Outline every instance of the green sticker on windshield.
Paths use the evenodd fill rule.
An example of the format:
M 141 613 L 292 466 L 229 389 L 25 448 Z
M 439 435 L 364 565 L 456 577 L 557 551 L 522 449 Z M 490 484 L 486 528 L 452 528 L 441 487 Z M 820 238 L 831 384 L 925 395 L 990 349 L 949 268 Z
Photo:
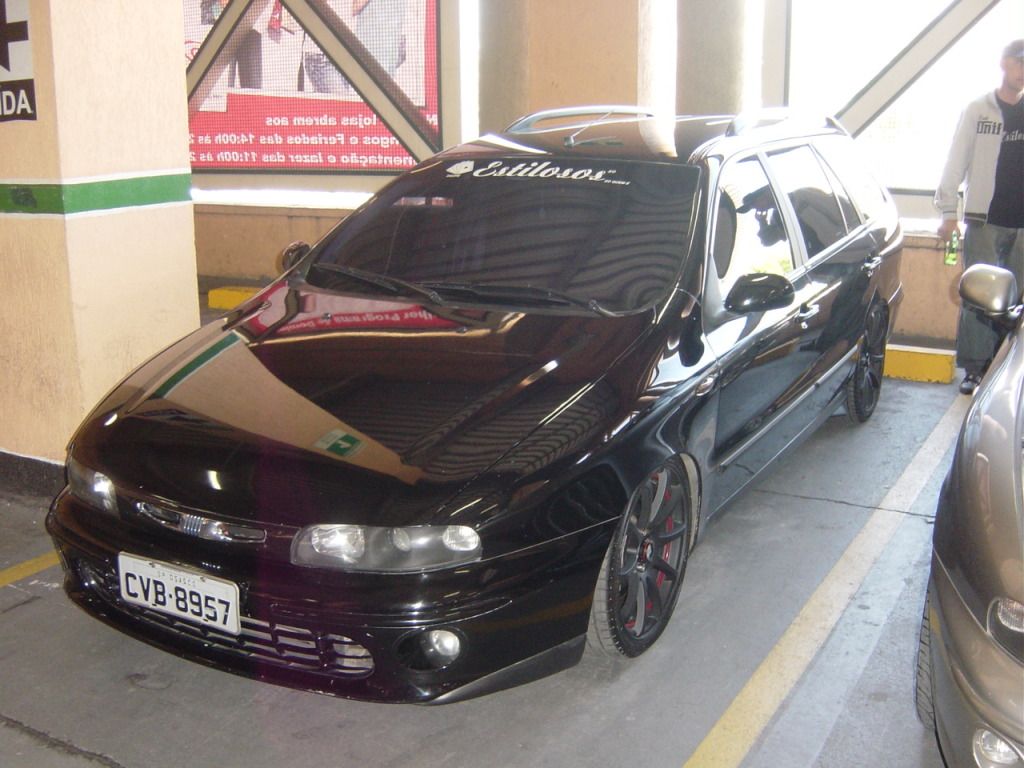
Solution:
M 358 452 L 363 446 L 363 442 L 354 436 L 342 430 L 338 429 L 328 433 L 315 443 L 316 448 L 330 452 L 342 457 L 346 457 L 351 456 Z

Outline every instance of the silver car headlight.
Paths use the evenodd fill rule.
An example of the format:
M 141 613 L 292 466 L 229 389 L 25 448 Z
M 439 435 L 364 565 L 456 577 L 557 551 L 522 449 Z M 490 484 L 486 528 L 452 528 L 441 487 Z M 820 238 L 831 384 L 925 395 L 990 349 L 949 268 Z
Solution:
M 81 501 L 97 509 L 110 512 L 116 511 L 117 507 L 115 487 L 112 481 L 105 475 L 82 465 L 70 456 L 67 462 L 67 474 L 69 487 L 72 495 Z
M 418 572 L 462 565 L 479 560 L 482 552 L 480 537 L 472 527 L 455 525 L 441 526 L 377 527 L 340 524 L 321 524 L 305 527 L 294 537 L 291 548 L 291 563 L 302 566 L 334 568 L 344 570 L 392 573 Z
M 1006 651 L 1019 660 L 1024 662 L 1024 605 L 1015 600 L 1003 597 L 994 601 L 990 609 L 989 626 L 990 631 L 995 639 Z

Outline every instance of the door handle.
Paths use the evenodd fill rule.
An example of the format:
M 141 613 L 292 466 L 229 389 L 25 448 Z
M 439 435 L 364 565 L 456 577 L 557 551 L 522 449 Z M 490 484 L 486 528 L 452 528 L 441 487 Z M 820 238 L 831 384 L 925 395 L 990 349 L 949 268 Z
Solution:
M 694 391 L 695 396 L 700 397 L 705 396 L 713 390 L 717 380 L 717 374 L 710 374 L 698 383 Z
M 802 306 L 796 317 L 802 329 L 807 330 L 809 321 L 820 313 L 821 309 L 819 305 L 815 304 Z
M 870 277 L 878 270 L 882 263 L 882 259 L 879 255 L 874 255 L 866 260 L 862 266 L 862 271 Z

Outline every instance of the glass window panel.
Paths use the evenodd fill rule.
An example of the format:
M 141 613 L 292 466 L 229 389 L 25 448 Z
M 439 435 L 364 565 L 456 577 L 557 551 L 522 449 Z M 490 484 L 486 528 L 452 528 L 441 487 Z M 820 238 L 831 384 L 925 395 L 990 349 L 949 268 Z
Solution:
M 800 227 L 808 258 L 812 258 L 846 235 L 845 225 L 837 202 L 826 177 L 816 157 L 809 147 L 802 146 L 770 154 L 769 162 L 793 208 Z
M 726 296 L 739 277 L 746 274 L 761 273 L 787 274 L 794 268 L 793 257 L 778 204 L 762 166 L 755 156 L 728 164 L 723 170 L 719 184 L 720 194 L 718 204 L 713 254 L 717 274 L 721 281 L 721 294 Z
M 950 0 L 862 0 L 855 5 L 834 0 L 792 0 L 792 24 L 790 60 L 789 105 L 832 115 L 847 103 L 933 19 L 949 5 Z
M 644 307 L 665 296 L 683 263 L 699 176 L 697 167 L 579 160 L 586 165 L 563 170 L 549 162 L 519 158 L 491 159 L 474 167 L 474 160 L 438 165 L 400 178 L 383 190 L 363 211 L 346 219 L 317 246 L 316 265 L 309 279 L 326 287 L 352 286 L 350 276 L 340 275 L 331 265 L 433 286 L 443 298 L 474 296 L 480 301 L 518 296 L 538 298 L 551 291 L 585 305 L 592 300 L 611 311 L 630 311 Z
M 1001 81 L 1000 54 L 1006 44 L 1024 33 L 1024 4 L 1018 0 L 1004 0 L 984 17 L 855 140 L 863 153 L 871 158 L 875 167 L 882 169 L 881 180 L 890 188 L 933 190 L 938 182 L 960 113 L 969 100 L 998 87 Z
M 884 190 L 872 175 L 853 142 L 849 138 L 838 136 L 822 136 L 814 139 L 815 146 L 822 154 L 826 162 L 844 182 L 846 189 L 865 218 L 870 220 L 879 218 L 888 212 L 888 199 Z M 848 223 L 855 220 L 847 218 Z

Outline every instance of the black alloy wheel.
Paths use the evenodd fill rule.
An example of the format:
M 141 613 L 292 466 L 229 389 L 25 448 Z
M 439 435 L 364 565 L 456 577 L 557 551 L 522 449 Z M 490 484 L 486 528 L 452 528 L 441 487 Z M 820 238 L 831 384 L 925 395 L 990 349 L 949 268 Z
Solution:
M 685 470 L 678 461 L 672 460 L 650 474 L 632 495 L 604 561 L 595 592 L 588 642 L 591 646 L 608 655 L 634 657 L 647 650 L 664 630 L 672 614 L 684 576 L 690 545 L 692 520 L 689 484 Z
M 865 422 L 872 416 L 879 399 L 884 367 L 886 334 L 888 322 L 886 308 L 881 302 L 874 302 L 868 311 L 861 351 L 856 367 L 847 385 L 846 402 L 846 409 L 850 419 L 857 424 Z

